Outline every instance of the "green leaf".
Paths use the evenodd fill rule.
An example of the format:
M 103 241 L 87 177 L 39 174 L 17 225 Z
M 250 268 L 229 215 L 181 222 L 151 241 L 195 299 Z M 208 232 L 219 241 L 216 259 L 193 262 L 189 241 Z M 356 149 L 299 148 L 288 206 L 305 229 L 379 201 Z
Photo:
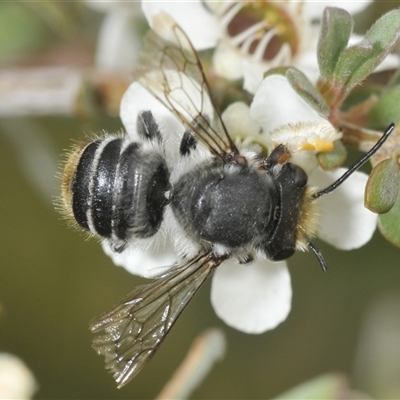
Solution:
M 347 149 L 340 140 L 334 142 L 334 149 L 329 152 L 322 152 L 317 154 L 317 158 L 318 162 L 322 169 L 327 170 L 332 170 L 337 168 L 341 166 L 346 161 L 347 155 Z
M 399 37 L 400 31 L 400 10 L 396 9 L 387 13 L 375 22 L 366 34 L 364 40 L 368 41 L 377 47 L 381 48 L 383 51 L 381 60 L 385 57 L 392 48 L 396 42 Z
M 288 68 L 286 75 L 288 80 L 291 85 L 300 96 L 323 117 L 328 117 L 329 113 L 329 107 L 322 95 L 303 73 L 298 70 L 294 68 Z
M 341 55 L 337 64 L 334 75 L 336 80 L 345 87 L 348 91 L 361 82 L 374 71 L 392 49 L 400 34 L 400 10 L 395 9 L 389 12 L 376 21 L 367 33 L 361 42 L 344 50 Z
M 365 67 L 371 59 L 376 58 L 378 51 L 374 51 L 373 44 L 363 41 L 358 44 L 347 48 L 342 53 L 337 64 L 334 75 L 335 81 L 339 82 L 341 86 L 345 87 L 349 91 L 358 83 L 367 76 L 369 75 L 368 73 L 364 76 Z
M 328 117 L 329 113 L 329 107 L 322 95 L 303 73 L 295 68 L 291 67 L 280 67 L 269 70 L 265 75 L 264 73 L 264 78 L 267 76 L 277 74 L 285 76 L 290 84 L 299 96 L 311 106 L 316 112 L 323 117 Z
M 386 125 L 390 122 L 396 122 L 400 121 L 400 85 L 389 88 L 389 89 L 383 92 L 377 103 L 371 108 L 367 114 L 368 122 L 373 126 L 377 126 Z
M 321 75 L 324 79 L 330 78 L 334 71 L 337 63 L 341 54 L 346 48 L 353 29 L 353 21 L 351 15 L 346 11 L 342 9 L 334 7 L 327 7 L 324 11 L 321 26 L 317 50 L 317 55 L 319 67 Z
M 383 236 L 390 242 L 396 246 L 400 248 L 400 195 L 396 201 L 394 205 L 390 211 L 384 214 L 381 214 L 378 219 L 378 227 Z
M 396 201 L 400 188 L 400 167 L 397 161 L 398 153 L 394 156 L 381 162 L 374 167 L 368 179 L 365 192 L 365 207 L 371 211 L 380 214 L 387 213 L 392 208 Z

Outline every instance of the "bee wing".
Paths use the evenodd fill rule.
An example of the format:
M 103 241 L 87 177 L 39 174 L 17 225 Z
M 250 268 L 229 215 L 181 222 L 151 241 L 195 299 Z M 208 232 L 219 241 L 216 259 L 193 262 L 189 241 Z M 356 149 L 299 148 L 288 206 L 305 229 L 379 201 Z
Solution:
M 220 115 L 211 96 L 209 87 L 200 61 L 197 54 L 190 41 L 184 32 L 168 14 L 162 13 L 154 19 L 154 27 L 159 33 L 151 31 L 146 35 L 145 40 L 144 50 L 141 54 L 141 76 L 138 81 L 171 111 L 195 136 L 202 143 L 209 149 L 211 153 L 224 159 L 238 155 L 238 150 L 227 132 Z
M 91 331 L 96 333 L 104 330 L 105 334 L 94 338 L 92 346 L 99 355 L 104 355 L 107 369 L 111 372 L 119 388 L 123 386 L 135 377 L 150 359 L 158 348 L 183 310 L 208 277 L 225 258 L 215 256 L 211 253 L 199 255 L 192 259 L 176 266 L 169 272 L 147 285 L 138 287 L 117 305 L 110 310 L 93 319 L 90 324 Z

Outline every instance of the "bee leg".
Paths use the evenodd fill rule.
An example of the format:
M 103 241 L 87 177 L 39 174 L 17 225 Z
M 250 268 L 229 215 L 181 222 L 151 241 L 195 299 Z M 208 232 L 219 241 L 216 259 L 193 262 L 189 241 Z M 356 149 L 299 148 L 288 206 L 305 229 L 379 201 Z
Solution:
M 183 156 L 189 155 L 191 151 L 192 150 L 196 149 L 197 144 L 196 140 L 194 136 L 191 131 L 186 130 L 184 133 L 180 146 L 180 155 Z
M 151 140 L 149 141 L 155 140 L 161 143 L 162 139 L 161 133 L 158 125 L 151 111 L 150 110 L 146 110 L 141 112 L 138 116 L 137 123 L 137 131 L 140 137 L 145 140 Z
M 250 254 L 246 254 L 246 255 L 239 258 L 239 263 L 242 264 L 248 264 L 252 262 L 253 260 L 253 256 Z

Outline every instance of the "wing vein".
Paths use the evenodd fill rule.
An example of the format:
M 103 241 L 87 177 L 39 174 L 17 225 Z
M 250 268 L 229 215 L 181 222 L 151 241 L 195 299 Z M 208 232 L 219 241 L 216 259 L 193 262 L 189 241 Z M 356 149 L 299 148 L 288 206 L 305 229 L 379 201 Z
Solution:
M 239 154 L 237 149 L 229 135 L 214 102 L 202 65 L 196 52 L 183 30 L 172 20 L 166 18 L 164 13 L 163 23 L 167 29 L 173 32 L 173 36 L 167 39 L 162 38 L 153 31 L 149 32 L 145 39 L 145 46 L 140 58 L 142 74 L 138 81 L 174 114 L 209 150 L 213 155 L 222 158 L 234 156 Z
M 143 367 L 150 359 L 164 339 L 181 313 L 202 285 L 215 269 L 225 258 L 215 256 L 212 252 L 198 255 L 192 259 L 173 267 L 172 270 L 149 284 L 138 288 L 112 309 L 96 318 L 91 323 L 91 330 L 95 332 L 104 331 L 104 335 L 96 336 L 93 341 L 93 346 L 97 353 L 105 356 L 106 367 L 113 375 L 120 387 L 130 381 Z

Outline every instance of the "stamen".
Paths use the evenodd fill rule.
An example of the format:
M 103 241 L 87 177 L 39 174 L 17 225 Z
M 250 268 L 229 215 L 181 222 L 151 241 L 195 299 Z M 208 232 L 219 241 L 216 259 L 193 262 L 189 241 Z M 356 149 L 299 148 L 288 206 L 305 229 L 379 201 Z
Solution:
M 231 45 L 240 48 L 242 54 L 249 56 L 255 61 L 268 64 L 271 67 L 284 63 L 289 62 L 299 49 L 300 41 L 298 34 L 299 26 L 295 23 L 302 18 L 297 15 L 292 15 L 294 10 L 290 11 L 290 7 L 285 4 L 275 4 L 275 2 L 265 1 L 250 1 L 242 0 L 229 6 L 219 7 L 217 15 Z
M 251 26 L 247 29 L 239 34 L 235 36 L 230 38 L 231 43 L 235 46 L 240 46 L 242 42 L 244 42 L 250 35 L 254 35 L 256 33 L 261 29 L 264 27 L 264 21 L 260 21 L 260 22 Z
M 236 2 L 225 14 L 225 10 L 222 10 L 221 14 L 222 16 L 220 19 L 222 25 L 226 28 L 228 27 L 228 26 L 234 18 L 240 11 L 245 5 L 245 3 L 243 2 Z M 226 5 L 231 5 L 231 3 L 226 3 Z
M 276 37 L 277 31 L 274 29 L 269 30 L 271 31 L 266 32 L 262 39 L 260 41 L 252 57 L 256 60 L 261 61 L 264 57 L 266 50 L 271 40 L 275 35 Z
M 274 63 L 273 64 L 277 66 L 283 65 L 291 62 L 292 57 L 293 55 L 291 46 L 287 43 L 283 43 L 279 52 L 273 59 Z M 273 65 L 270 66 L 273 67 Z

